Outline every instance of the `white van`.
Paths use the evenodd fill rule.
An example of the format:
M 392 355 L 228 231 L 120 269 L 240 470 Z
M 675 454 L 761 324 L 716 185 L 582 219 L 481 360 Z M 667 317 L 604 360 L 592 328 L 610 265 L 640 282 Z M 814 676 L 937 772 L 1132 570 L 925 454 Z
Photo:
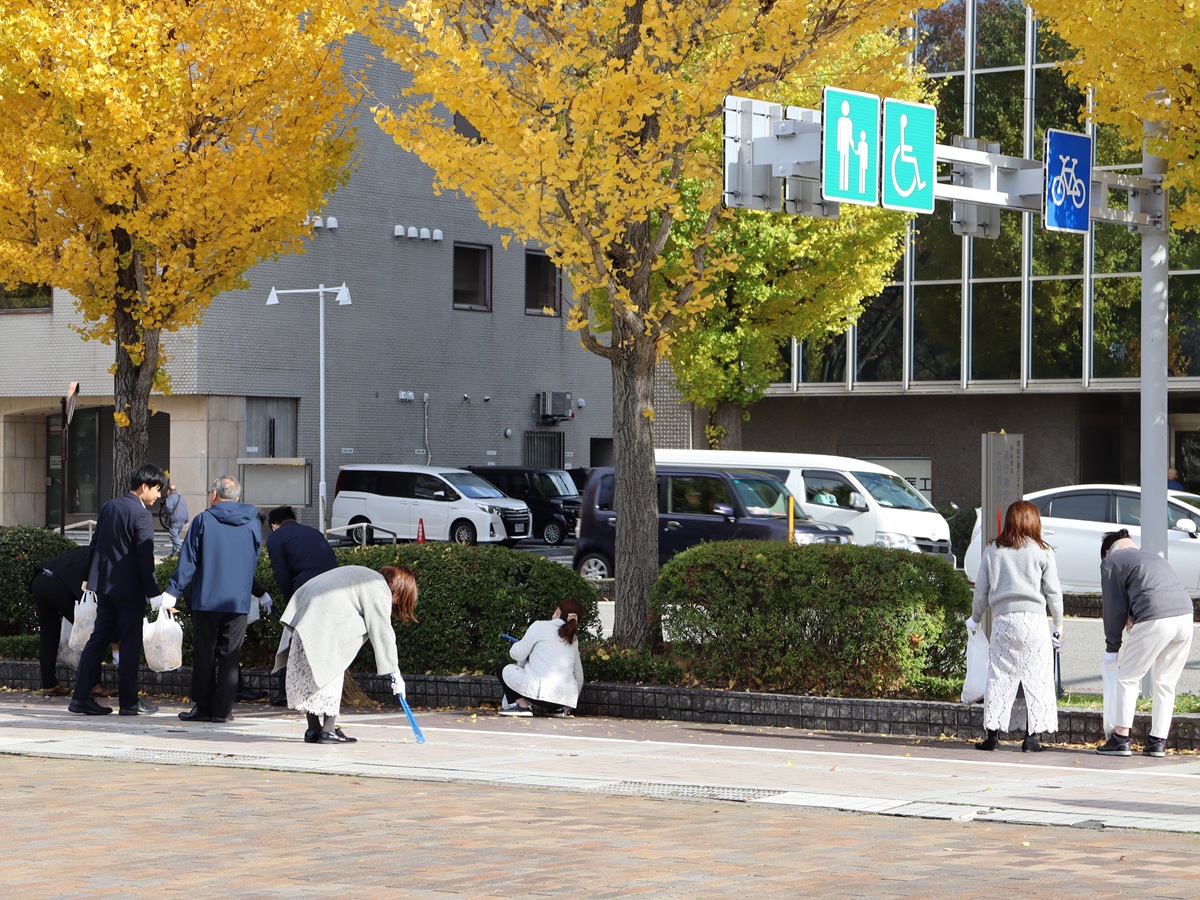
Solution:
M 857 459 L 827 455 L 778 452 L 657 449 L 654 456 L 657 464 L 705 465 L 722 468 L 747 468 L 765 472 L 784 482 L 803 511 L 818 521 L 844 525 L 852 529 L 858 546 L 875 544 L 934 554 L 955 565 L 948 523 L 912 485 L 896 473 L 880 465 Z
M 361 523 L 380 526 L 396 533 L 400 540 L 414 540 L 422 529 L 426 540 L 474 544 L 478 542 L 503 542 L 510 545 L 531 535 L 531 514 L 525 502 L 508 497 L 488 481 L 468 471 L 449 467 L 391 464 L 343 466 L 338 473 L 330 522 L 334 528 Z M 371 543 L 374 535 L 367 528 L 364 541 Z M 357 540 L 363 540 L 363 531 L 350 533 Z

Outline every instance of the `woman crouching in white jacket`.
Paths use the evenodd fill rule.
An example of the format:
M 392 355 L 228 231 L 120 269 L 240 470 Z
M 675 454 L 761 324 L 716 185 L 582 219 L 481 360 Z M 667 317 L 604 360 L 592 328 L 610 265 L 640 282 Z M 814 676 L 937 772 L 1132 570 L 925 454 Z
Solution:
M 551 620 L 534 622 L 519 641 L 511 647 L 510 654 L 515 664 L 501 665 L 497 675 L 501 681 L 502 693 L 499 715 L 529 717 L 536 711 L 555 717 L 563 717 L 576 707 L 584 680 L 577 639 L 580 620 L 584 613 L 582 602 L 568 597 L 560 603 Z

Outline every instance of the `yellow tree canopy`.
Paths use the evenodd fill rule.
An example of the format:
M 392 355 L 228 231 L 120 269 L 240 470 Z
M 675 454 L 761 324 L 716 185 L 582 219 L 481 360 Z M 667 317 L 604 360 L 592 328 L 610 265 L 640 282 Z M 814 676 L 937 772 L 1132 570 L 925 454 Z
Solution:
M 1188 192 L 1172 211 L 1172 228 L 1200 230 L 1200 4 L 1192 0 L 1043 0 L 1034 4 L 1036 11 L 1077 53 L 1063 68 L 1072 82 L 1082 89 L 1094 89 L 1094 120 L 1116 127 L 1131 149 L 1142 146 L 1144 121 L 1162 124 L 1163 134 L 1149 139 L 1149 150 L 1167 161 L 1167 187 Z
M 0 281 L 46 283 L 72 292 L 83 315 L 85 337 L 116 343 L 117 423 L 139 429 L 159 364 L 158 333 L 197 323 L 213 296 L 238 284 L 241 273 L 265 257 L 295 249 L 307 215 L 344 176 L 352 145 L 344 123 L 356 97 L 344 78 L 339 42 L 349 29 L 343 16 L 297 0 L 154 0 L 82 3 L 63 0 L 29 0 L 6 8 L 0 19 Z M 118 485 L 123 468 L 118 446 Z

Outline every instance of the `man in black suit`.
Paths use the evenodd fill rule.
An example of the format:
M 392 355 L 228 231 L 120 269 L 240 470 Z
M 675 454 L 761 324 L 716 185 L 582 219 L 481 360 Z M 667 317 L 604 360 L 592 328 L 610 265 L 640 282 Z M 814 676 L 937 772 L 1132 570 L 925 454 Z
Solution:
M 113 710 L 91 698 L 91 689 L 99 680 L 101 661 L 110 633 L 117 633 L 120 647 L 118 674 L 120 715 L 147 715 L 158 711 L 156 707 L 138 698 L 138 675 L 142 650 L 142 622 L 147 600 L 160 594 L 155 575 L 153 518 L 148 508 L 158 500 L 167 481 L 165 472 L 157 466 L 147 463 L 132 474 L 129 492 L 105 503 L 101 509 L 93 538 L 87 579 L 89 588 L 97 593 L 97 612 L 95 628 L 81 656 L 75 690 L 68 708 L 71 712 L 90 715 L 108 714 Z
M 338 567 L 337 559 L 327 539 L 318 529 L 297 522 L 294 509 L 290 506 L 281 506 L 269 511 L 268 522 L 271 532 L 267 539 L 266 546 L 275 579 L 281 593 L 279 612 L 280 616 L 292 594 L 310 579 Z M 284 683 L 285 671 L 279 673 L 279 688 L 271 703 L 275 706 L 286 706 L 286 700 Z

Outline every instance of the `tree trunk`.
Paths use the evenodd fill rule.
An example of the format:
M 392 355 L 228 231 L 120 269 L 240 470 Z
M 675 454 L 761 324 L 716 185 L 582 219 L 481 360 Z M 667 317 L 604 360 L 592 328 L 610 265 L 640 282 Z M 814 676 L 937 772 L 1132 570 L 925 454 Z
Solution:
M 130 423 L 123 427 L 119 424 L 114 430 L 113 463 L 114 472 L 113 491 L 118 497 L 129 490 L 131 475 L 146 462 L 154 462 L 166 469 L 170 460 L 148 460 L 149 400 L 157 366 L 160 334 L 160 329 L 142 330 L 138 322 L 118 303 L 114 318 L 116 329 L 116 371 L 114 379 L 115 412 L 127 415 Z M 130 354 L 130 347 L 134 349 L 135 357 Z
M 652 433 L 653 398 L 656 352 L 654 339 L 639 333 L 628 336 L 623 351 L 612 363 L 615 482 L 614 507 L 617 511 L 615 576 L 616 580 L 616 599 L 613 637 L 619 644 L 636 649 L 650 649 L 659 631 L 656 623 L 650 621 L 648 596 L 658 573 L 658 507 Z M 614 327 L 614 346 L 621 338 Z
M 716 427 L 717 433 L 721 435 L 718 446 L 712 449 L 731 450 L 743 450 L 743 438 L 744 408 L 728 401 L 718 401 L 717 405 L 709 411 L 709 424 Z

